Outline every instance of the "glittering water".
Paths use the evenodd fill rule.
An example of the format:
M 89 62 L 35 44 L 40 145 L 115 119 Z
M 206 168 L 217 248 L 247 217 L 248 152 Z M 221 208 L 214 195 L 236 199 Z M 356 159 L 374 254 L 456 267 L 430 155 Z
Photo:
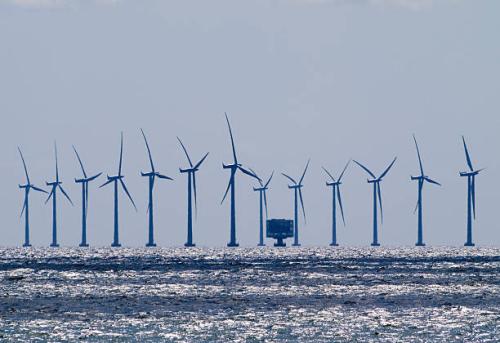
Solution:
M 0 340 L 25 341 L 110 341 L 173 341 L 196 342 L 219 341 L 249 342 L 272 341 L 410 341 L 414 342 L 443 341 L 497 341 L 500 336 L 500 248 L 359 248 L 169 249 L 84 249 L 62 248 L 58 249 L 0 249 Z

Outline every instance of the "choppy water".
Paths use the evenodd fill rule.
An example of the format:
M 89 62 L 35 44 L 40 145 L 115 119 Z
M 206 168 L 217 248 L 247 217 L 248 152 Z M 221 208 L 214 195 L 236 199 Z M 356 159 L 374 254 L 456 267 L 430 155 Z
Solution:
M 461 248 L 340 248 L 188 249 L 60 249 L 0 249 L 0 339 L 16 341 L 93 341 L 112 340 L 205 342 L 210 341 L 319 341 L 444 341 L 498 341 L 500 334 L 500 248 L 465 249 Z

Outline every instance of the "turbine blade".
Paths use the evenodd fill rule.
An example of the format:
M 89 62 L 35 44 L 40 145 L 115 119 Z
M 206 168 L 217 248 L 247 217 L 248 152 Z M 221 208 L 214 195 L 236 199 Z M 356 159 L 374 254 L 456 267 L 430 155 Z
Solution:
M 89 195 L 88 183 L 86 183 L 84 187 L 85 187 L 85 215 L 87 216 L 88 211 Z
M 228 126 L 230 135 L 232 147 L 233 156 L 234 160 L 234 164 L 237 164 L 237 159 L 235 147 L 234 140 L 230 123 L 226 112 L 225 115 Z
M 471 195 L 472 201 L 473 217 L 475 220 L 476 216 L 476 203 L 475 186 L 475 178 L 473 175 L 471 182 Z
M 54 191 L 54 187 L 53 187 L 51 192 L 50 192 L 48 197 L 45 202 L 45 204 L 47 204 L 49 200 L 50 200 L 53 195 Z
M 423 182 L 421 181 L 419 181 L 419 193 L 421 193 L 423 189 Z M 417 203 L 416 206 L 414 210 L 414 215 L 418 209 L 418 208 L 420 204 L 420 203 L 417 199 Z
M 98 188 L 101 188 L 109 184 L 115 180 L 109 180 L 107 181 Z
M 338 179 L 338 181 L 339 183 L 342 179 L 351 161 L 350 159 L 346 164 L 343 170 Z
M 384 172 L 383 172 L 379 178 L 379 180 L 386 176 L 387 174 L 390 170 L 396 161 L 397 159 L 397 157 L 394 158 L 394 159 Z
M 71 204 L 73 207 L 74 205 L 72 201 L 61 185 L 58 185 L 58 186 L 60 190 L 67 199 Z
M 344 226 L 345 226 L 345 221 L 343 207 L 341 195 L 340 188 L 340 186 L 337 186 L 337 196 L 342 218 Z M 334 205 L 335 207 L 335 204 Z
M 228 193 L 234 179 L 235 173 L 236 172 L 235 169 L 232 169 L 231 172 L 231 174 L 229 182 L 223 198 L 221 202 L 221 204 L 222 204 L 227 196 Z
M 123 188 L 123 189 L 131 202 L 137 212 L 137 208 L 136 205 L 129 192 L 123 180 L 121 179 L 120 178 L 120 182 Z
M 267 201 L 266 190 L 263 190 L 263 195 L 265 210 L 266 216 L 266 220 L 268 217 L 268 208 Z
M 56 167 L 56 182 L 59 182 L 59 177 L 58 162 L 57 145 L 55 141 L 54 144 L 55 159 Z
M 258 181 L 261 187 L 264 187 L 264 185 L 261 179 L 259 178 L 258 177 Z M 257 176 L 257 173 L 251 168 L 248 169 L 253 173 L 253 174 Z
M 383 225 L 383 208 L 381 192 L 380 188 L 380 184 L 378 182 L 377 185 L 377 190 L 379 203 L 380 207 L 381 222 Z
M 299 183 L 299 185 L 301 185 L 304 179 L 310 163 L 310 159 L 308 159 L 308 161 L 306 165 L 300 180 Z
M 466 142 L 464 136 L 462 136 L 463 143 L 466 156 L 466 160 L 471 172 L 475 171 L 474 170 L 473 167 L 469 153 Z
M 432 184 L 434 184 L 440 186 L 442 185 L 438 182 L 427 177 L 424 177 L 424 180 Z
M 297 185 L 297 182 L 291 177 L 283 173 L 281 173 L 283 176 L 290 180 L 293 184 Z
M 368 173 L 372 178 L 376 179 L 376 176 L 366 167 L 357 161 L 355 160 L 352 161 L 355 163 Z
M 197 196 L 196 179 L 196 172 L 194 172 L 192 173 L 193 187 L 194 199 L 195 215 L 195 219 L 197 219 Z
M 202 164 L 205 160 L 209 154 L 208 151 L 203 157 L 194 167 L 194 169 L 198 169 Z
M 157 177 L 161 179 L 173 180 L 174 179 L 170 177 L 165 175 L 160 174 L 156 174 Z
M 257 175 L 248 170 L 247 170 L 244 168 L 240 166 L 238 166 L 238 169 L 243 172 L 243 173 L 248 175 L 256 179 L 260 182 L 262 181 Z
M 35 190 L 36 191 L 41 192 L 47 194 L 48 194 L 48 192 L 44 190 L 39 188 L 32 185 L 31 184 L 31 188 Z
M 22 212 L 21 210 L 20 218 L 22 217 L 26 208 L 27 202 L 27 197 L 25 197 L 25 199 L 23 203 Z
M 189 155 L 186 148 L 185 147 L 183 143 L 179 137 L 177 137 L 177 139 L 179 142 L 187 158 L 191 168 L 193 168 L 193 165 Z
M 123 156 L 123 132 L 121 132 L 121 137 L 120 154 L 119 163 L 118 176 L 121 176 Z
M 267 188 L 271 181 L 273 177 L 274 173 L 274 170 L 268 180 L 264 186 L 264 188 Z
M 150 148 L 145 134 L 142 128 L 140 129 L 147 149 L 148 154 L 151 167 L 153 174 L 155 171 L 154 165 Z
M 102 171 L 101 173 L 99 173 L 87 179 L 88 182 L 92 181 L 96 179 L 102 175 Z
M 419 162 L 420 172 L 421 172 L 421 176 L 422 176 L 426 175 L 424 173 L 422 161 L 420 153 L 419 148 L 415 135 L 413 135 L 413 137 L 415 144 L 418 158 Z
M 302 189 L 300 187 L 299 190 L 299 196 L 302 210 L 305 223 L 307 223 L 307 221 L 305 209 L 303 199 L 302 193 Z
M 84 166 L 80 157 L 74 145 L 72 146 L 78 160 L 82 170 L 84 177 L 87 178 L 87 176 L 86 172 L 84 168 Z
M 326 168 L 322 166 L 322 168 L 327 174 L 331 179 L 333 182 L 337 182 L 336 181 L 335 179 L 332 175 Z
M 20 156 L 22 160 L 23 165 L 28 185 L 30 184 L 30 181 L 27 168 L 23 155 L 20 148 L 18 146 L 18 149 Z

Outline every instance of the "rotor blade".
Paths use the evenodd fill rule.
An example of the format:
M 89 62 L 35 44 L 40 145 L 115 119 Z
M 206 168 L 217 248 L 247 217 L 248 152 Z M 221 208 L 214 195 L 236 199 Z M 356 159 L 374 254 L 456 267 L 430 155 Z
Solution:
M 58 186 L 60 190 L 67 199 L 71 204 L 72 206 L 73 204 L 73 202 L 72 201 L 61 185 L 58 185 Z
M 255 174 L 251 172 L 240 166 L 238 166 L 238 169 L 242 171 L 243 173 L 248 175 L 260 181 L 261 182 L 262 180 Z
M 50 200 L 53 195 L 54 191 L 54 187 L 53 187 L 51 192 L 50 192 L 48 197 L 45 202 L 45 204 L 47 204 L 49 200 Z
M 264 188 L 267 188 L 271 181 L 273 177 L 274 173 L 274 170 L 266 183 L 265 182 Z
M 423 182 L 421 181 L 419 181 L 419 193 L 421 193 L 423 189 Z M 417 203 L 416 206 L 414 210 L 414 215 L 418 209 L 420 203 L 417 199 Z
M 296 185 L 297 185 L 297 183 L 294 179 L 287 175 L 283 173 L 281 173 L 282 175 L 291 181 Z
M 58 161 L 57 146 L 55 141 L 54 143 L 55 160 L 56 164 L 56 182 L 59 182 L 59 174 L 58 165 Z
M 27 168 L 23 155 L 19 147 L 18 146 L 18 150 L 21 157 L 25 173 L 27 181 L 28 186 L 30 183 L 30 181 Z
M 322 168 L 332 180 L 333 182 L 337 182 L 336 181 L 335 179 L 332 175 L 326 168 L 322 166 Z
M 350 159 L 346 164 L 346 167 L 345 165 L 344 169 L 340 175 L 338 179 L 338 181 L 339 183 L 342 179 L 351 161 Z
M 136 205 L 129 192 L 123 180 L 121 179 L 120 178 L 120 182 L 123 188 L 123 189 L 131 202 L 137 212 L 137 208 Z
M 25 199 L 23 203 L 22 212 L 21 210 L 20 218 L 22 217 L 26 208 L 27 202 L 27 197 L 25 197 Z
M 194 169 L 198 169 L 202 164 L 205 160 L 209 154 L 209 152 L 207 152 L 203 157 L 194 167 Z
M 141 132 L 144 139 L 148 154 L 151 167 L 153 173 L 155 170 L 152 157 L 151 151 L 145 134 L 142 128 L 141 127 Z
M 414 142 L 416 147 L 417 155 L 418 157 L 420 170 L 421 176 L 424 176 L 424 173 L 423 166 L 420 153 L 419 148 L 415 135 L 413 135 Z
M 352 161 L 355 163 L 368 173 L 371 177 L 375 179 L 376 177 L 369 169 L 357 161 L 355 160 Z
M 228 126 L 230 135 L 232 147 L 234 162 L 234 164 L 237 164 L 237 159 L 235 147 L 234 140 L 230 123 L 226 112 L 225 114 L 226 119 Z
M 261 179 L 259 178 L 258 177 L 258 181 L 261 187 L 264 187 L 264 185 Z M 251 168 L 249 168 L 250 172 L 251 172 L 255 175 L 257 175 L 257 173 Z
M 98 188 L 101 188 L 109 184 L 114 181 L 116 180 L 112 180 L 112 179 L 107 181 Z
M 341 194 L 340 190 L 340 186 L 337 186 L 337 196 L 339 205 L 344 226 L 345 226 L 345 221 L 343 208 Z M 335 207 L 335 204 L 334 205 Z
M 303 173 L 299 182 L 299 185 L 301 185 L 303 181 L 307 171 L 310 163 L 310 158 L 307 163 Z
M 193 168 L 193 165 L 189 155 L 186 148 L 185 147 L 183 143 L 178 136 L 177 139 L 179 142 L 187 158 L 191 168 Z
M 88 182 L 92 181 L 96 179 L 103 174 L 101 173 L 103 172 L 99 173 L 87 179 Z
M 430 183 L 433 184 L 440 186 L 442 185 L 438 182 L 427 177 L 424 177 L 424 181 L 425 180 Z
M 379 180 L 386 176 L 387 174 L 390 170 L 396 161 L 397 159 L 397 157 L 394 158 L 394 159 L 384 172 L 383 172 L 379 178 Z
M 221 204 L 223 203 L 228 193 L 234 179 L 235 173 L 235 169 L 231 169 L 231 176 L 226 190 L 223 198 L 221 202 Z
M 88 211 L 89 195 L 88 183 L 86 183 L 84 187 L 85 189 L 85 215 L 87 216 Z
M 383 210 L 382 199 L 380 187 L 380 184 L 377 183 L 377 187 L 378 199 L 380 207 L 381 221 L 382 225 L 383 223 Z
M 80 157 L 74 145 L 73 144 L 73 149 L 75 153 L 81 167 L 84 177 L 87 178 L 87 175 L 82 162 Z
M 299 196 L 301 204 L 301 206 L 304 218 L 304 220 L 307 224 L 307 221 L 305 209 L 303 199 L 302 193 L 302 189 L 300 187 L 299 190 Z
M 156 174 L 157 177 L 161 179 L 173 180 L 173 178 L 160 174 Z
M 463 143 L 466 156 L 466 160 L 471 172 L 474 171 L 473 168 L 473 167 L 469 153 L 465 139 L 463 135 L 462 137 Z
M 266 220 L 268 217 L 268 208 L 267 201 L 266 190 L 263 190 L 263 197 L 265 209 L 266 216 Z
M 118 176 L 121 176 L 122 165 L 123 155 L 123 132 L 121 132 L 121 142 L 119 163 Z
M 473 213 L 473 217 L 475 220 L 476 216 L 476 207 L 475 184 L 475 178 L 473 175 L 471 182 L 471 193 Z
M 195 218 L 197 218 L 197 196 L 196 179 L 196 172 L 193 172 L 192 175 L 193 187 L 195 211 Z
M 31 188 L 35 190 L 36 191 L 41 192 L 47 194 L 48 194 L 48 192 L 44 190 L 39 188 L 32 185 L 31 184 Z

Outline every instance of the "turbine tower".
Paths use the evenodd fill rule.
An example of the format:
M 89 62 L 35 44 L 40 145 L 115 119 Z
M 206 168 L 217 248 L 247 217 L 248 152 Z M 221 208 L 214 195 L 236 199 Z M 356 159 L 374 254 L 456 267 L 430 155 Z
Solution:
M 156 244 L 154 240 L 154 228 L 153 205 L 153 190 L 156 177 L 167 180 L 173 180 L 172 178 L 161 174 L 155 170 L 151 152 L 146 136 L 143 130 L 141 128 L 141 132 L 144 139 L 149 158 L 151 168 L 151 172 L 145 173 L 141 172 L 142 177 L 148 177 L 149 181 L 149 200 L 148 207 L 149 219 L 148 242 L 145 247 L 156 247 Z
M 423 165 L 420 153 L 419 148 L 415 135 L 413 137 L 415 144 L 419 163 L 420 171 L 420 175 L 415 177 L 416 176 L 411 176 L 411 180 L 418 181 L 418 198 L 417 205 L 414 211 L 418 211 L 418 226 L 417 241 L 416 246 L 425 246 L 425 243 L 423 241 L 423 229 L 422 206 L 422 196 L 423 186 L 425 182 L 426 182 L 440 186 L 442 185 L 426 176 L 424 172 Z
M 121 245 L 119 242 L 119 220 L 118 213 L 119 215 L 118 196 L 118 183 L 119 183 L 137 212 L 137 208 L 123 180 L 124 176 L 122 174 L 123 148 L 123 131 L 121 134 L 121 143 L 118 173 L 116 176 L 107 176 L 107 182 L 100 186 L 101 188 L 111 183 L 115 184 L 114 185 L 114 234 L 113 243 L 110 245 L 113 247 L 120 247 Z
M 391 164 L 387 167 L 385 171 L 377 178 L 371 171 L 360 163 L 354 160 L 354 162 L 369 174 L 372 179 L 368 179 L 367 182 L 373 184 L 373 239 L 372 246 L 379 246 L 378 237 L 378 221 L 377 216 L 378 212 L 377 205 L 380 205 L 380 209 L 381 221 L 383 224 L 383 210 L 381 193 L 380 188 L 380 183 L 384 177 L 385 177 L 396 161 L 397 158 L 395 157 Z
M 467 177 L 468 184 L 467 215 L 467 242 L 463 245 L 471 247 L 475 245 L 472 240 L 472 224 L 473 218 L 475 221 L 476 213 L 475 178 L 483 169 L 475 170 L 473 167 L 472 163 L 465 139 L 462 135 L 463 143 L 466 157 L 466 161 L 469 168 L 469 172 L 460 172 L 460 177 Z
M 52 189 L 45 203 L 46 203 L 52 198 L 53 221 L 52 230 L 52 243 L 49 245 L 52 247 L 59 247 L 57 240 L 57 190 L 59 189 L 69 202 L 73 205 L 72 201 L 61 185 L 63 183 L 59 179 L 58 159 L 57 152 L 57 146 L 55 142 L 54 145 L 55 159 L 56 177 L 55 181 L 51 182 L 46 182 L 46 185 L 51 187 Z
M 323 169 L 331 179 L 331 182 L 326 182 L 327 187 L 332 187 L 332 241 L 329 246 L 338 246 L 337 239 L 337 202 L 340 209 L 342 220 L 345 227 L 345 221 L 342 202 L 341 195 L 340 186 L 342 183 L 341 181 L 345 172 L 349 165 L 350 159 L 345 166 L 337 181 L 327 169 L 323 167 Z
M 254 178 L 259 179 L 255 174 L 248 170 L 242 167 L 242 165 L 238 162 L 231 128 L 227 114 L 225 113 L 226 120 L 228 127 L 231 140 L 232 149 L 233 155 L 233 163 L 227 165 L 223 164 L 223 169 L 229 169 L 231 173 L 230 179 L 225 193 L 223 198 L 221 204 L 223 203 L 230 189 L 231 190 L 230 219 L 230 242 L 226 245 L 229 247 L 238 247 L 239 245 L 236 241 L 236 221 L 235 198 L 235 177 L 238 170 Z
M 298 212 L 298 200 L 300 199 L 304 220 L 306 223 L 306 215 L 303 201 L 302 190 L 303 185 L 302 183 L 306 174 L 310 162 L 310 158 L 306 165 L 303 173 L 298 183 L 292 178 L 286 174 L 282 173 L 283 176 L 290 180 L 293 184 L 287 187 L 294 190 L 294 241 L 293 246 L 300 246 L 299 239 L 299 235 Z
M 179 137 L 177 138 L 187 158 L 190 167 L 185 169 L 179 168 L 180 173 L 187 173 L 188 177 L 188 201 L 187 205 L 188 209 L 187 218 L 187 241 L 184 245 L 187 247 L 194 247 L 195 245 L 193 242 L 193 233 L 192 206 L 192 197 L 194 194 L 194 199 L 195 211 L 197 214 L 197 200 L 196 177 L 196 173 L 200 167 L 207 157 L 209 153 L 207 152 L 199 162 L 195 165 L 193 165 L 192 161 L 183 143 Z
M 77 158 L 83 174 L 83 178 L 75 179 L 75 183 L 81 184 L 82 190 L 82 236 L 81 243 L 78 245 L 81 247 L 88 247 L 87 238 L 87 218 L 88 210 L 89 192 L 88 185 L 89 187 L 89 182 L 93 181 L 99 177 L 103 173 L 99 173 L 93 176 L 88 177 L 81 159 L 74 145 L 73 149 Z
M 268 217 L 268 213 L 267 198 L 266 194 L 269 185 L 274 175 L 274 170 L 271 175 L 265 184 L 259 179 L 260 187 L 254 188 L 254 191 L 259 192 L 259 205 L 260 221 L 259 238 L 259 242 L 258 246 L 265 246 L 264 241 L 264 224 L 263 213 L 265 209 L 266 220 Z M 257 175 L 251 168 L 250 170 L 256 175 Z
M 40 192 L 48 194 L 45 190 L 39 188 L 32 184 L 30 180 L 26 164 L 22 152 L 18 146 L 18 150 L 23 164 L 26 178 L 26 184 L 22 185 L 18 185 L 20 189 L 24 189 L 25 194 L 24 199 L 23 207 L 21 213 L 21 218 L 24 212 L 25 218 L 25 241 L 23 247 L 31 247 L 30 240 L 29 215 L 29 194 L 31 189 Z

